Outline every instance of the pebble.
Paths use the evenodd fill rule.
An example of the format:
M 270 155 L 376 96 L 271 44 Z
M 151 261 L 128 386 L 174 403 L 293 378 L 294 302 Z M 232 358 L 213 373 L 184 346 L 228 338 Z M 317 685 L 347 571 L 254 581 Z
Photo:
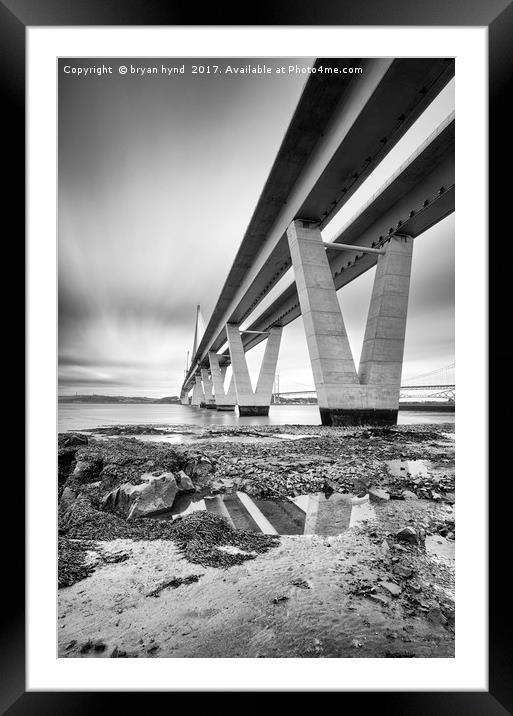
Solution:
M 272 601 L 273 604 L 277 604 L 286 600 L 288 600 L 289 597 L 284 595 L 282 595 L 274 598 Z

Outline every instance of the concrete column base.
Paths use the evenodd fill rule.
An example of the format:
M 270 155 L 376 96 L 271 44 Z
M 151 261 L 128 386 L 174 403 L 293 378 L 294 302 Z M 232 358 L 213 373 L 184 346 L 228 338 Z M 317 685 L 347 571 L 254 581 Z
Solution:
M 206 402 L 200 402 L 199 407 L 202 408 L 206 408 L 207 406 Z
M 340 409 L 320 408 L 321 421 L 322 425 L 331 426 L 360 425 L 396 425 L 397 421 L 398 409 Z
M 212 403 L 207 403 L 205 407 L 208 409 L 213 410 L 217 409 L 216 408 L 216 405 Z
M 214 407 L 216 407 L 216 410 L 221 411 L 234 411 L 235 409 L 235 405 L 218 405 Z
M 239 416 L 243 417 L 252 416 L 268 416 L 269 412 L 269 406 L 244 406 L 238 405 L 239 412 Z

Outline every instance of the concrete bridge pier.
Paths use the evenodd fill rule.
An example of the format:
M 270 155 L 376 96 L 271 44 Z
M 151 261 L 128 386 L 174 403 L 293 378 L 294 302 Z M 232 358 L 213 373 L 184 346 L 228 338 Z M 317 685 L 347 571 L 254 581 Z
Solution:
M 180 399 L 182 405 L 189 405 L 189 400 L 188 391 L 181 390 Z
M 207 369 L 202 368 L 201 373 L 203 384 L 205 396 L 205 405 L 201 407 L 205 407 L 208 409 L 216 409 L 216 405 L 213 392 L 213 386 L 211 377 Z
M 240 416 L 267 416 L 269 412 L 282 332 L 282 327 L 272 327 L 269 332 L 256 388 L 253 392 L 240 332 L 238 326 L 227 324 L 226 329 L 232 367 L 236 398 Z
M 219 365 L 219 359 L 216 351 L 209 351 L 209 361 L 215 397 L 215 406 L 218 411 L 234 411 L 236 402 L 233 375 L 227 391 L 224 388 L 224 382 L 226 371 L 226 367 L 221 368 Z
M 325 248 L 319 227 L 310 221 L 294 220 L 287 229 L 287 234 L 321 417 L 322 425 L 376 424 L 396 424 L 397 418 L 411 258 L 412 240 L 408 238 L 393 237 L 378 260 L 378 266 L 366 329 L 360 377 L 356 371 Z
M 195 383 L 193 388 L 192 399 L 191 405 L 198 407 L 202 407 L 200 406 L 205 403 L 205 399 L 202 382 L 201 383 L 201 378 L 198 374 L 195 377 Z
M 395 424 L 397 420 L 400 392 L 409 292 L 413 244 L 413 238 L 408 236 L 393 236 L 385 247 L 385 253 L 378 260 L 359 366 L 359 379 L 362 386 L 367 386 L 367 403 L 388 422 Z

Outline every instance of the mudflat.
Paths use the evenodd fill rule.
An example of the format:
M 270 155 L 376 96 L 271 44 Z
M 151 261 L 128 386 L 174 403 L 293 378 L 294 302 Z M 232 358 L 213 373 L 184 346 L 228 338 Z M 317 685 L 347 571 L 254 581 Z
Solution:
M 76 658 L 197 657 L 383 657 L 454 657 L 454 426 L 437 424 L 389 428 L 331 428 L 312 426 L 211 427 L 207 429 L 189 426 L 114 426 L 87 433 L 64 433 L 59 436 L 59 656 Z M 151 510 L 135 519 L 127 518 L 141 494 L 147 495 L 137 514 Z M 189 437 L 184 444 L 165 442 L 181 431 Z

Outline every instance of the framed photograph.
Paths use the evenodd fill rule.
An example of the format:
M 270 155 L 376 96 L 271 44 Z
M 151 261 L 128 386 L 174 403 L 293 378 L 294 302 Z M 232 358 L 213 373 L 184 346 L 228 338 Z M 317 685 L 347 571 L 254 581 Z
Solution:
M 407 713 L 503 714 L 512 708 L 505 623 L 510 622 L 501 585 L 506 501 L 493 479 L 488 455 L 499 455 L 504 424 L 487 424 L 504 402 L 504 389 L 487 383 L 487 365 L 508 360 L 501 343 L 488 354 L 488 328 L 502 330 L 506 262 L 488 253 L 489 228 L 504 215 L 505 185 L 495 177 L 510 151 L 503 105 L 511 75 L 512 8 L 506 1 L 484 8 L 472 1 L 436 12 L 417 6 L 298 9 L 294 18 L 275 9 L 253 18 L 209 18 L 194 26 L 186 14 L 148 2 L 122 6 L 12 1 L 0 3 L 8 142 L 15 148 L 7 204 L 26 212 L 27 439 L 25 556 L 21 532 L 9 542 L 7 569 L 27 590 L 23 613 L 18 589 L 4 620 L 2 714 L 63 713 L 101 708 L 110 692 L 221 691 L 339 691 Z

